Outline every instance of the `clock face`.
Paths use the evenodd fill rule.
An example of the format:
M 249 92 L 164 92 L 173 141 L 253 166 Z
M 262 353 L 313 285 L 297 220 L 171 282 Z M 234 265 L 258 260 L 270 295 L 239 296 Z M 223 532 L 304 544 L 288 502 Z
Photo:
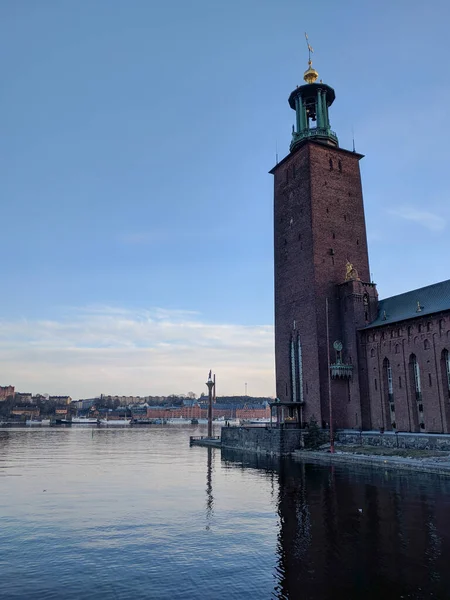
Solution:
M 333 348 L 337 351 L 339 352 L 342 351 L 343 345 L 339 340 L 336 340 L 333 344 Z

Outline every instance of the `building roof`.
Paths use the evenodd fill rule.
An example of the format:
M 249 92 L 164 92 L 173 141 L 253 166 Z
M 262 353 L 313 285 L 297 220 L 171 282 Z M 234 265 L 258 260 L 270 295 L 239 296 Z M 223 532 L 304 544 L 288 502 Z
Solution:
M 406 320 L 450 310 L 450 279 L 438 283 L 384 299 L 379 301 L 378 317 L 363 329 L 370 329 L 376 327 L 383 326 Z

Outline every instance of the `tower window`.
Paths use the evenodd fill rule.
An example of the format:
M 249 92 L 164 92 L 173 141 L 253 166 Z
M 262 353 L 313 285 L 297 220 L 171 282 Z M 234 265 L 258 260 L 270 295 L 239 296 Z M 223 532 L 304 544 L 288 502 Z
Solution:
M 356 245 L 359 245 L 359 239 L 356 240 Z
M 295 179 L 296 175 L 296 169 L 295 164 L 293 164 L 292 171 L 293 178 Z
M 427 340 L 424 340 L 424 349 L 427 350 L 430 348 L 430 344 L 429 340 L 425 339 Z
M 432 387 L 432 378 L 431 373 L 428 374 L 429 382 L 429 386 Z
M 327 206 L 326 211 L 326 213 L 329 213 L 329 209 Z
M 289 181 L 289 172 L 287 168 L 286 171 L 286 185 Z
M 332 236 L 332 238 L 335 239 L 335 234 L 333 231 Z
M 374 382 L 374 386 L 376 392 L 378 388 L 377 385 L 377 380 L 375 377 Z
M 427 331 L 430 332 L 431 330 L 431 324 L 429 321 L 427 324 Z
M 333 170 L 333 162 L 331 158 L 329 160 L 329 165 L 330 171 Z
M 401 390 L 402 386 L 402 379 L 400 375 L 399 377 L 399 387 Z
M 419 324 L 418 327 L 418 332 L 421 333 L 422 331 L 422 324 Z
M 443 349 L 441 357 L 443 370 L 444 388 L 446 388 L 448 396 L 450 397 L 450 354 L 447 349 Z
M 340 159 L 338 162 L 338 168 L 340 173 L 342 173 L 342 164 Z
M 348 220 L 347 219 L 347 217 L 344 213 L 344 221 Z

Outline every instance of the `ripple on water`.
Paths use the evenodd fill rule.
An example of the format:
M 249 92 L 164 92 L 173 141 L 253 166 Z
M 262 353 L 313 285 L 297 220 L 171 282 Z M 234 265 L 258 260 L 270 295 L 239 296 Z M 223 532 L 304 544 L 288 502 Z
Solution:
M 450 483 L 439 478 L 413 474 L 387 475 L 376 471 L 294 464 L 257 457 L 189 447 L 189 435 L 201 433 L 201 429 L 162 427 L 118 430 L 79 429 L 9 430 L 0 434 L 0 597 L 15 599 L 200 599 L 333 598 L 419 598 L 444 597 L 450 587 L 449 569 L 450 545 L 448 522 Z

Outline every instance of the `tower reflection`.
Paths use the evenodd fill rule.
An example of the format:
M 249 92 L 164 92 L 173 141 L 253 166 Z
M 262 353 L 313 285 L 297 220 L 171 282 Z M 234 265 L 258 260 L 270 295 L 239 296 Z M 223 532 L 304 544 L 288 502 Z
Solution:
M 273 597 L 286 600 L 300 599 L 362 598 L 369 599 L 449 597 L 450 575 L 447 565 L 450 559 L 450 533 L 448 525 L 448 516 L 450 509 L 450 481 L 433 475 L 339 467 L 320 466 L 287 460 L 276 461 L 262 457 L 242 456 L 222 451 L 222 459 L 241 468 L 264 469 L 276 473 L 278 487 L 277 510 L 279 518 Z

